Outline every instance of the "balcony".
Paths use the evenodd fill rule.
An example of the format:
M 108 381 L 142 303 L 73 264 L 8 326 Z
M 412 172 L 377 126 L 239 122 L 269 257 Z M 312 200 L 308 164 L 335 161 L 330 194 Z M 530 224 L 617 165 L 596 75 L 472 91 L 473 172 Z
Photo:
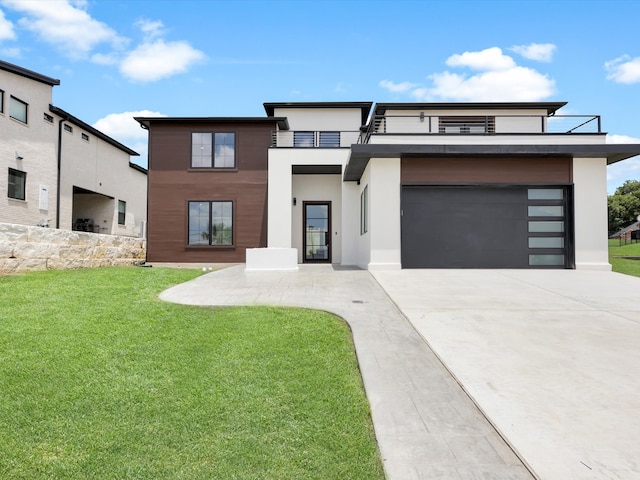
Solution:
M 358 143 L 361 133 L 360 131 L 297 131 L 280 130 L 272 132 L 271 148 L 349 148 L 353 144 Z
M 366 129 L 359 138 L 357 143 L 365 144 L 371 142 L 373 136 L 395 135 L 406 136 L 457 135 L 522 135 L 575 134 L 601 134 L 601 123 L 600 116 L 586 115 L 447 115 L 431 116 L 422 113 L 410 115 L 386 115 L 373 117 Z

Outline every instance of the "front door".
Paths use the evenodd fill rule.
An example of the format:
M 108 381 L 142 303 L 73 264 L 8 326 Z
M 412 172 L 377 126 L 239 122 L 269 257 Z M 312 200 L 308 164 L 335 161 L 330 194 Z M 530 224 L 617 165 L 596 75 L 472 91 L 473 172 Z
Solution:
M 331 202 L 303 202 L 303 209 L 304 214 L 303 225 L 303 248 L 304 252 L 303 261 L 306 263 L 331 263 Z

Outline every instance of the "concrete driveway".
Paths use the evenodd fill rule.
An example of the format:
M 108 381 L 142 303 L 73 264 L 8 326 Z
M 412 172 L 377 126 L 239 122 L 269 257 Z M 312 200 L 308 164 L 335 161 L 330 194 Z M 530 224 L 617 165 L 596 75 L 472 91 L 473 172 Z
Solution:
M 391 272 L 374 272 L 375 278 L 477 405 L 539 479 L 640 479 L 640 279 L 610 272 L 596 272 L 565 270 L 403 270 Z

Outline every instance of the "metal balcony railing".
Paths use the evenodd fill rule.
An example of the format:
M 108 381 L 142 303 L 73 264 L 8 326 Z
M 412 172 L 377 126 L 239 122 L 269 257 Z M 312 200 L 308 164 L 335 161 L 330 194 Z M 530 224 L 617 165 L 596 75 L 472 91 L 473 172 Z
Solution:
M 539 134 L 574 134 L 581 133 L 597 134 L 601 133 L 601 116 L 591 115 L 449 115 L 430 116 L 422 114 L 414 115 L 394 115 L 374 116 L 367 128 L 360 136 L 358 143 L 368 143 L 372 135 L 421 135 L 458 134 L 462 135 Z
M 271 147 L 282 148 L 349 148 L 353 143 L 358 143 L 360 136 L 360 131 L 297 131 L 282 130 L 272 132 L 272 136 Z

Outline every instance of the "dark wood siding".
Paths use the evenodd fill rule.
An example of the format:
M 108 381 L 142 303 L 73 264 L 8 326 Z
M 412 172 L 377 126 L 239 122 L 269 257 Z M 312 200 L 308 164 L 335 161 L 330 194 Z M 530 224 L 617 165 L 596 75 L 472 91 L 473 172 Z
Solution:
M 148 262 L 245 262 L 247 248 L 265 247 L 267 236 L 267 220 L 266 216 L 268 148 L 271 140 L 271 131 L 275 129 L 275 124 L 227 123 L 191 124 L 178 121 L 174 122 L 151 123 L 149 139 L 148 249 L 147 258 Z M 187 245 L 188 201 L 210 201 L 229 200 L 234 202 L 234 247 L 192 246 Z M 236 132 L 236 168 L 228 170 L 202 169 L 191 169 L 191 132 Z
M 436 157 L 432 158 L 403 158 L 401 162 L 401 180 L 403 184 L 556 184 L 572 184 L 572 159 L 568 157 L 527 157 L 517 158 L 491 157 L 463 158 Z

